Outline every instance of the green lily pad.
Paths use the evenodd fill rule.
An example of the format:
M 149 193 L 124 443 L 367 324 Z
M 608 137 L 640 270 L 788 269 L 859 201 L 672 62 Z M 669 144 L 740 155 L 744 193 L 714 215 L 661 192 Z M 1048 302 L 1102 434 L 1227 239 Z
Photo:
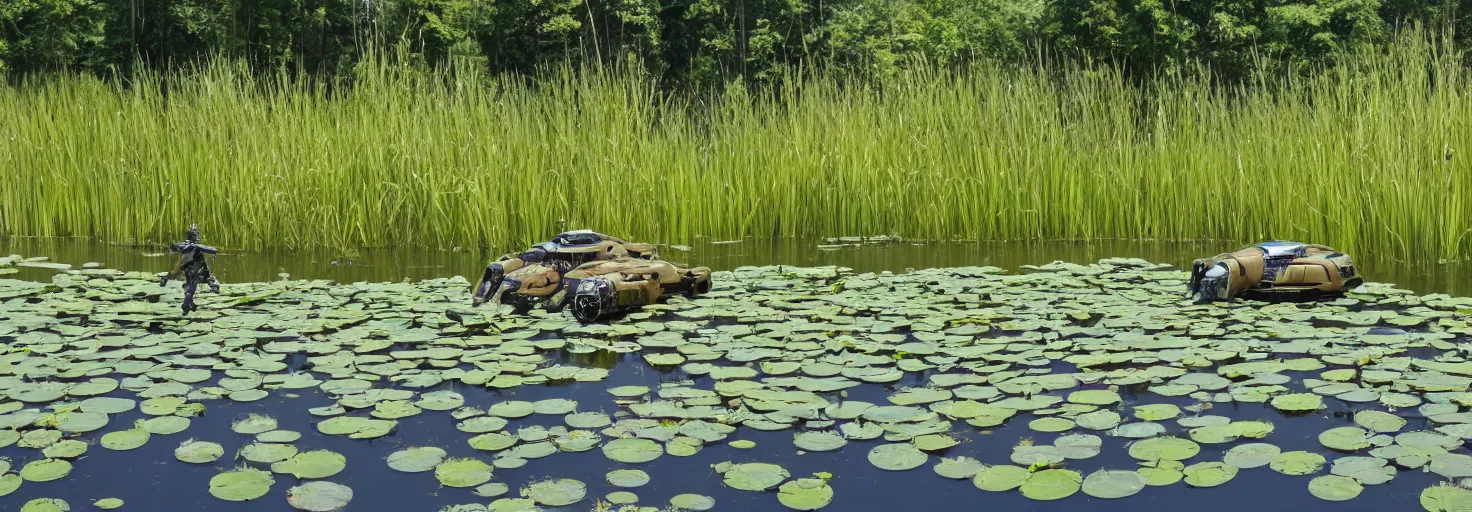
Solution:
M 822 431 L 810 431 L 797 434 L 794 437 L 793 444 L 799 449 L 811 452 L 823 452 L 839 450 L 849 442 L 842 436 L 832 432 Z
M 43 455 L 48 458 L 55 458 L 70 459 L 78 457 L 85 453 L 89 446 L 87 443 L 73 439 L 67 439 L 59 442 L 43 449 Z
M 302 435 L 298 432 L 287 430 L 274 430 L 263 433 L 257 435 L 255 439 L 259 442 L 280 443 L 290 443 L 298 441 Z
M 422 447 L 412 447 L 391 453 L 387 458 L 387 465 L 396 471 L 413 473 L 429 471 L 443 462 L 447 454 L 445 450 L 435 447 L 426 446 Z
M 347 486 L 325 481 L 312 481 L 287 489 L 287 502 L 296 509 L 312 512 L 330 512 L 345 508 L 353 497 L 353 490 Z
M 500 496 L 509 492 L 509 488 L 506 484 L 497 482 L 490 482 L 476 487 L 471 493 L 481 497 L 492 498 Z
M 19 472 L 19 476 L 24 480 L 30 482 L 47 482 L 57 480 L 66 476 L 71 472 L 73 467 L 71 463 L 62 459 L 45 458 L 33 461 L 23 466 Z
M 739 440 L 733 440 L 728 443 L 730 447 L 738 449 L 750 449 L 756 447 L 756 442 L 749 440 L 741 439 Z
M 1173 404 L 1150 404 L 1133 407 L 1133 415 L 1137 418 L 1144 421 L 1162 421 L 1171 419 L 1180 415 L 1181 411 L 1179 407 Z
M 1071 403 L 1103 406 L 1118 403 L 1122 400 L 1118 393 L 1109 390 L 1099 389 L 1094 390 L 1085 390 L 1073 392 L 1067 397 L 1067 401 Z
M 644 386 L 630 385 L 632 386 L 621 386 L 608 389 L 607 392 L 616 397 L 623 398 L 631 398 L 643 396 L 649 393 L 650 387 Z
M 191 423 L 191 419 L 177 416 L 159 416 L 143 421 L 143 429 L 154 435 L 169 435 L 178 433 L 187 429 Z
M 1311 480 L 1308 485 L 1309 492 L 1316 497 L 1328 501 L 1347 501 L 1359 496 L 1363 489 L 1361 484 L 1351 478 L 1334 475 L 1322 475 Z
M 1239 471 L 1237 467 L 1220 462 L 1200 462 L 1186 467 L 1183 472 L 1187 484 L 1194 487 L 1215 487 L 1233 479 Z
M 972 479 L 974 486 L 981 490 L 995 492 L 1009 491 L 1022 485 L 1032 474 L 1027 468 L 1009 465 L 994 465 L 986 468 L 976 474 Z
M 221 473 L 213 477 L 209 483 L 209 493 L 217 498 L 228 501 L 244 501 L 256 499 L 265 495 L 274 483 L 274 479 L 269 472 L 247 467 L 243 467 L 238 469 Z
M 1354 418 L 1355 423 L 1371 431 L 1379 433 L 1392 433 L 1398 431 L 1405 426 L 1407 420 L 1396 415 L 1381 411 L 1371 410 L 1363 410 L 1356 413 Z
M 611 485 L 624 488 L 635 488 L 640 487 L 648 483 L 650 479 L 649 475 L 643 471 L 635 469 L 621 469 L 608 472 L 606 476 L 606 481 Z
M 664 452 L 663 448 L 652 440 L 632 438 L 614 440 L 602 446 L 602 452 L 608 459 L 618 462 L 633 464 L 649 462 L 659 458 Z
M 787 470 L 775 464 L 759 463 L 746 463 L 744 464 L 732 464 L 722 472 L 724 483 L 729 487 L 741 490 L 752 491 L 762 491 L 775 488 L 790 476 Z
M 535 409 L 534 405 L 530 402 L 522 401 L 504 401 L 492 405 L 487 409 L 487 413 L 492 416 L 515 419 L 527 417 L 534 413 Z
M 492 467 L 480 460 L 464 458 L 460 459 L 451 458 L 443 461 L 435 468 L 435 477 L 443 486 L 462 488 L 475 487 L 487 482 L 492 478 Z
M 704 511 L 709 510 L 715 506 L 715 502 L 713 498 L 704 495 L 688 494 L 680 494 L 671 498 L 670 503 L 671 507 L 679 510 L 700 511 Z
M 211 463 L 219 459 L 224 453 L 223 447 L 216 443 L 189 439 L 180 444 L 174 451 L 175 458 L 183 462 L 198 464 L 204 464 Z
M 1118 413 L 1108 410 L 1099 410 L 1079 415 L 1073 419 L 1079 427 L 1091 430 L 1107 430 L 1112 429 L 1118 426 L 1122 419 Z
M 1355 451 L 1371 447 L 1370 439 L 1371 435 L 1366 430 L 1356 427 L 1338 427 L 1320 433 L 1318 439 L 1323 446 L 1333 449 L 1344 451 Z
M 277 421 L 273 417 L 256 414 L 250 414 L 247 418 L 236 421 L 232 423 L 232 430 L 239 434 L 254 435 L 277 429 Z
M 20 512 L 66 512 L 70 511 L 70 506 L 65 500 L 54 498 L 39 498 L 28 501 L 20 508 Z
M 115 509 L 120 507 L 124 504 L 123 500 L 116 498 L 105 498 L 93 502 L 93 506 L 97 507 L 98 509 L 107 510 Z
M 1273 470 L 1286 475 L 1299 476 L 1312 474 L 1318 472 L 1327 462 L 1323 456 L 1315 453 L 1303 451 L 1282 452 L 1270 462 L 1269 467 Z
M 867 457 L 870 463 L 881 469 L 892 471 L 903 471 L 913 469 L 925 464 L 928 460 L 929 456 L 912 444 L 900 443 L 886 444 L 876 446 L 869 451 Z
M 1060 469 L 1049 469 L 1032 474 L 1021 484 L 1020 489 L 1022 495 L 1030 499 L 1044 501 L 1050 501 L 1065 498 L 1078 492 L 1081 487 L 1083 478 L 1078 472 Z
M 12 493 L 21 486 L 25 479 L 14 473 L 8 473 L 6 474 L 0 474 L 0 497 L 6 496 Z
M 1035 419 L 1028 424 L 1029 428 L 1035 431 L 1050 433 L 1063 432 L 1071 429 L 1075 427 L 1076 423 L 1070 420 L 1064 418 L 1050 417 Z
M 1317 410 L 1323 407 L 1322 399 L 1319 395 L 1311 393 L 1292 394 L 1280 395 L 1273 398 L 1270 403 L 1276 409 L 1287 412 L 1304 412 Z
M 1129 446 L 1129 455 L 1136 459 L 1145 461 L 1168 460 L 1185 460 L 1195 456 L 1200 452 L 1200 446 L 1191 440 L 1168 437 L 1158 437 L 1135 442 Z
M 1419 496 L 1419 502 L 1424 509 L 1429 512 L 1464 512 L 1472 509 L 1472 490 L 1453 485 L 1438 485 L 1424 489 Z
M 1146 479 L 1146 484 L 1150 486 L 1166 486 L 1175 484 L 1184 478 L 1183 472 L 1185 465 L 1181 461 L 1165 460 L 1161 460 L 1153 462 L 1143 462 L 1141 467 L 1136 471 Z
M 102 436 L 100 440 L 100 445 L 105 448 L 112 450 L 123 451 L 136 449 L 147 443 L 151 435 L 148 431 L 141 428 L 135 428 L 133 429 L 111 432 Z
M 339 416 L 330 418 L 318 423 L 316 427 L 319 432 L 329 435 L 345 435 L 352 439 L 370 439 L 384 436 L 391 432 L 397 425 L 397 421 L 350 416 Z
M 1390 482 L 1396 475 L 1397 471 L 1395 467 L 1389 465 L 1389 461 L 1375 457 L 1358 457 L 1352 456 L 1335 459 L 1331 468 L 1331 474 L 1349 477 L 1364 485 L 1376 485 Z
M 961 442 L 946 434 L 926 434 L 914 438 L 912 441 L 916 448 L 927 452 L 943 450 L 957 445 Z
M 271 470 L 276 473 L 291 474 L 300 479 L 317 479 L 330 477 L 342 471 L 346 466 L 346 459 L 343 455 L 327 450 L 315 450 L 299 453 L 289 459 L 272 464 Z
M 961 456 L 954 458 L 940 458 L 941 462 L 934 466 L 933 469 L 939 476 L 951 479 L 969 479 L 988 467 L 979 461 L 968 457 Z
M 539 505 L 557 507 L 569 505 L 579 502 L 585 498 L 587 489 L 585 484 L 577 480 L 565 479 L 547 480 L 534 483 L 521 491 L 522 496 L 531 499 Z
M 778 498 L 779 502 L 791 509 L 805 511 L 817 510 L 829 504 L 833 497 L 833 490 L 824 479 L 810 478 L 791 480 L 782 484 L 779 489 Z
M 1275 445 L 1264 443 L 1248 443 L 1235 446 L 1224 454 L 1223 461 L 1240 469 L 1248 469 L 1257 468 L 1268 465 L 1281 453 L 1281 449 Z
M 605 495 L 604 500 L 614 505 L 631 505 L 637 503 L 639 498 L 636 494 L 625 491 L 616 491 Z
M 1146 477 L 1137 471 L 1119 470 L 1100 470 L 1091 474 L 1082 481 L 1082 491 L 1089 496 L 1105 499 L 1114 499 L 1127 497 L 1136 494 L 1146 486 Z
M 264 443 L 253 443 L 243 447 L 238 454 L 249 461 L 266 464 L 270 464 L 287 460 L 298 454 L 298 448 L 292 445 L 286 444 Z

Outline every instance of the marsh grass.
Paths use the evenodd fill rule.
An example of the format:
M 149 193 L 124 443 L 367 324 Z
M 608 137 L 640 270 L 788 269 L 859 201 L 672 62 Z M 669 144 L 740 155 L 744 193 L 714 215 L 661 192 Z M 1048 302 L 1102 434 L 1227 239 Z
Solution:
M 676 97 L 631 72 L 554 72 L 537 82 L 372 63 L 362 68 L 352 87 L 326 88 L 283 76 L 255 77 L 224 60 L 174 75 L 138 77 L 126 88 L 83 75 L 30 81 L 0 89 L 0 235 L 89 235 L 120 242 L 173 241 L 190 221 L 202 224 L 209 242 L 229 247 L 332 246 L 517 247 L 564 228 L 588 227 L 641 240 L 687 242 L 708 238 L 880 234 L 926 239 L 1304 239 L 1391 257 L 1456 258 L 1472 252 L 1469 161 L 1472 157 L 1472 95 L 1466 68 L 1424 37 L 1407 37 L 1388 51 L 1357 54 L 1312 79 L 1260 76 L 1253 86 L 1225 89 L 1200 80 L 1169 79 L 1133 86 L 1111 69 L 1059 66 L 1039 72 L 979 65 L 964 72 L 917 71 L 859 87 L 820 75 L 788 77 L 799 86 L 764 95 L 733 87 L 720 96 Z

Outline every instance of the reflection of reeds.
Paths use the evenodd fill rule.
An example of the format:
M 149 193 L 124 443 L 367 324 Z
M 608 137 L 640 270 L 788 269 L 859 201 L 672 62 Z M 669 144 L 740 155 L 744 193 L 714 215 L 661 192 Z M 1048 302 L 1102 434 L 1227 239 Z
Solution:
M 0 235 L 98 235 L 113 241 L 172 240 L 191 222 L 201 223 L 209 243 L 228 247 L 421 245 L 517 247 L 563 228 L 589 227 L 644 241 L 886 232 L 910 239 L 1305 239 L 1360 251 L 1454 258 L 1471 252 L 1468 160 L 1448 155 L 1472 155 L 1472 103 L 1466 70 L 1423 38 L 1410 36 L 1387 53 L 1358 55 L 1312 80 L 1262 76 L 1257 87 L 1221 91 L 1201 81 L 1164 78 L 1141 87 L 1128 86 L 1113 70 L 1059 66 L 1045 73 L 979 66 L 965 73 L 915 72 L 864 88 L 816 75 L 771 96 L 731 89 L 719 99 L 673 99 L 633 73 L 557 73 L 535 85 L 450 71 L 426 72 L 378 64 L 364 66 L 354 86 L 323 95 L 319 87 L 286 78 L 251 78 L 236 65 L 220 63 L 177 75 L 141 77 L 126 91 L 90 78 L 73 77 L 0 88 Z

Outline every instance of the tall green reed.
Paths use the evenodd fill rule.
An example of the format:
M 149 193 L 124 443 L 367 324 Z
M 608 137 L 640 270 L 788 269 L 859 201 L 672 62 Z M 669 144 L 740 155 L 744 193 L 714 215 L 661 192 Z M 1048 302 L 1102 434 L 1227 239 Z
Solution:
M 1421 37 L 1406 37 L 1387 51 L 1358 53 L 1312 78 L 1259 76 L 1257 85 L 1226 89 L 1203 79 L 1164 78 L 1148 84 L 1130 84 L 1112 68 L 1063 65 L 1034 71 L 981 64 L 964 71 L 918 70 L 873 83 L 843 83 L 822 74 L 793 74 L 779 93 L 754 93 L 735 86 L 720 96 L 673 97 L 636 72 L 559 70 L 537 81 L 390 65 L 382 58 L 365 65 L 349 88 L 280 76 L 259 77 L 226 60 L 173 74 L 139 76 L 127 88 L 86 76 L 29 80 L 0 91 L 0 235 L 90 235 L 121 242 L 170 241 L 189 222 L 201 223 L 212 242 L 233 247 L 521 246 L 561 229 L 588 227 L 637 239 L 676 242 L 707 238 L 881 234 L 947 240 L 1098 239 L 1304 239 L 1392 257 L 1455 259 L 1472 253 L 1472 174 L 1472 89 L 1460 61 Z

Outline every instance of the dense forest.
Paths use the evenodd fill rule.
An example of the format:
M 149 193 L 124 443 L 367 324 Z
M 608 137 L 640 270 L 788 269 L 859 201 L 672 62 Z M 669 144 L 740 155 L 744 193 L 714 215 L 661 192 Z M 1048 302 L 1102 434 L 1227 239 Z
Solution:
M 45 70 L 87 70 L 106 74 L 134 72 L 139 63 L 152 68 L 176 66 L 219 55 L 246 60 L 255 69 L 343 77 L 373 52 L 393 52 L 430 65 L 463 58 L 480 64 L 491 74 L 524 73 L 552 63 L 637 65 L 670 84 L 699 85 L 734 81 L 764 82 L 797 65 L 885 76 L 914 65 L 953 66 L 982 59 L 1027 62 L 1045 54 L 1061 53 L 1116 62 L 1135 76 L 1207 69 L 1219 80 L 1245 80 L 1267 67 L 1275 72 L 1318 68 L 1346 47 L 1390 41 L 1399 28 L 1413 24 L 1472 35 L 1462 0 L 512 0 L 8 0 L 0 3 L 0 69 L 14 76 Z

